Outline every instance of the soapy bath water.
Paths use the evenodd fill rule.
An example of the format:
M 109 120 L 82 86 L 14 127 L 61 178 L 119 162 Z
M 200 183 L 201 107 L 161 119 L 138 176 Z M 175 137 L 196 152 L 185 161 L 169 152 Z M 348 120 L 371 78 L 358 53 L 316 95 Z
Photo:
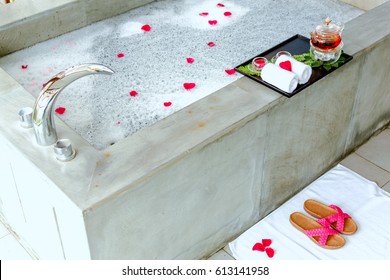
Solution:
M 286 39 L 296 34 L 301 34 L 308 37 L 310 31 L 327 16 L 345 22 L 364 12 L 336 0 L 275 1 L 271 0 L 256 1 L 250 0 L 231 1 L 217 0 L 160 0 L 113 18 L 105 20 L 14 53 L 0 59 L 0 66 L 12 76 L 33 95 L 37 96 L 45 82 L 58 72 L 78 64 L 87 63 L 100 63 L 110 67 L 117 72 L 112 76 L 94 75 L 76 81 L 65 89 L 58 99 L 56 105 L 66 108 L 65 114 L 58 116 L 96 148 L 102 149 L 158 121 L 238 79 L 243 76 L 237 73 L 229 76 L 224 70 L 230 69 Z M 192 90 L 184 90 L 183 83 L 196 83 Z M 146 23 L 152 28 L 147 33 L 141 29 Z M 193 58 L 193 63 L 188 63 L 186 58 Z M 208 42 L 213 42 L 216 46 L 210 47 Z M 28 65 L 24 70 L 21 65 Z

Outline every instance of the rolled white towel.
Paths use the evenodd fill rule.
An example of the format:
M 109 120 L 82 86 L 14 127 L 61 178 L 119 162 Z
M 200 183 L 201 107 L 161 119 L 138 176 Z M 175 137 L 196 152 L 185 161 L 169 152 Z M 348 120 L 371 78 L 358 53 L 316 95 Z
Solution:
M 304 84 L 308 82 L 312 74 L 312 69 L 310 66 L 298 61 L 292 57 L 286 55 L 282 55 L 276 60 L 275 64 L 279 66 L 280 63 L 286 61 L 290 61 L 292 66 L 292 72 L 293 72 L 298 76 L 298 80 L 299 84 Z
M 295 90 L 298 84 L 298 80 L 297 75 L 292 72 L 283 69 L 271 63 L 267 63 L 263 68 L 261 72 L 261 78 L 266 82 L 286 92 L 290 93 Z

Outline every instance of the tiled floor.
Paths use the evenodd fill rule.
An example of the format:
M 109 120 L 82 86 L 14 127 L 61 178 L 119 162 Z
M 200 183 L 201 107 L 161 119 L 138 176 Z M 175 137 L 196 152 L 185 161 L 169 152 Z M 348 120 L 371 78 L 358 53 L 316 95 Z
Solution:
M 341 164 L 358 173 L 364 177 L 376 183 L 385 190 L 390 192 L 390 128 L 388 128 L 372 138 L 353 153 L 340 162 Z M 6 259 L 27 260 L 32 258 L 23 248 L 15 238 L 9 232 L 4 225 L 0 223 L 0 259 Z M 235 259 L 231 255 L 227 245 L 225 248 L 219 251 L 209 258 L 213 260 L 231 260 Z

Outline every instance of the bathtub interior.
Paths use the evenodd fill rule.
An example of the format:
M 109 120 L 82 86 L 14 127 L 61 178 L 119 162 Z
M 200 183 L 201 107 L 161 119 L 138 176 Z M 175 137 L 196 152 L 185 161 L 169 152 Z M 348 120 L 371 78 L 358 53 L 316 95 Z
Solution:
M 0 66 L 12 76 L 34 96 L 38 95 L 44 83 L 57 73 L 72 66 L 85 63 L 100 63 L 111 67 L 116 73 L 111 76 L 96 75 L 81 79 L 68 86 L 58 98 L 56 107 L 67 108 L 62 115 L 58 114 L 61 119 L 97 149 L 103 149 L 152 124 L 231 83 L 242 76 L 237 73 L 230 75 L 225 72 L 251 57 L 296 34 L 308 36 L 310 31 L 326 17 L 345 22 L 365 12 L 340 1 L 329 0 L 277 1 L 270 0 L 260 1 L 243 0 L 239 1 L 210 0 L 206 1 L 188 0 L 160 0 L 133 10 L 119 16 L 102 21 L 0 58 Z M 184 89 L 184 83 L 195 83 L 195 88 L 188 90 Z M 143 25 L 150 25 L 150 31 L 143 31 Z M 213 42 L 215 46 L 209 46 L 208 42 Z M 188 58 L 192 58 L 193 62 L 189 63 Z

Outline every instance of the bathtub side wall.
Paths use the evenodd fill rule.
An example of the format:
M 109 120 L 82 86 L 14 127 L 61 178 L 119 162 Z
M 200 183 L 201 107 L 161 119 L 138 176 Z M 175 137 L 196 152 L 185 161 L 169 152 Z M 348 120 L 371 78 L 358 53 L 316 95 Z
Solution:
M 237 130 L 230 133 L 168 167 L 129 190 L 113 201 L 86 213 L 86 225 L 89 235 L 92 258 L 149 259 L 188 259 L 199 258 L 208 254 L 228 241 L 228 237 L 233 235 L 242 228 L 246 228 L 259 219 L 260 210 L 259 206 L 266 127 L 266 115 L 262 115 Z M 102 239 L 105 242 L 95 242 Z

